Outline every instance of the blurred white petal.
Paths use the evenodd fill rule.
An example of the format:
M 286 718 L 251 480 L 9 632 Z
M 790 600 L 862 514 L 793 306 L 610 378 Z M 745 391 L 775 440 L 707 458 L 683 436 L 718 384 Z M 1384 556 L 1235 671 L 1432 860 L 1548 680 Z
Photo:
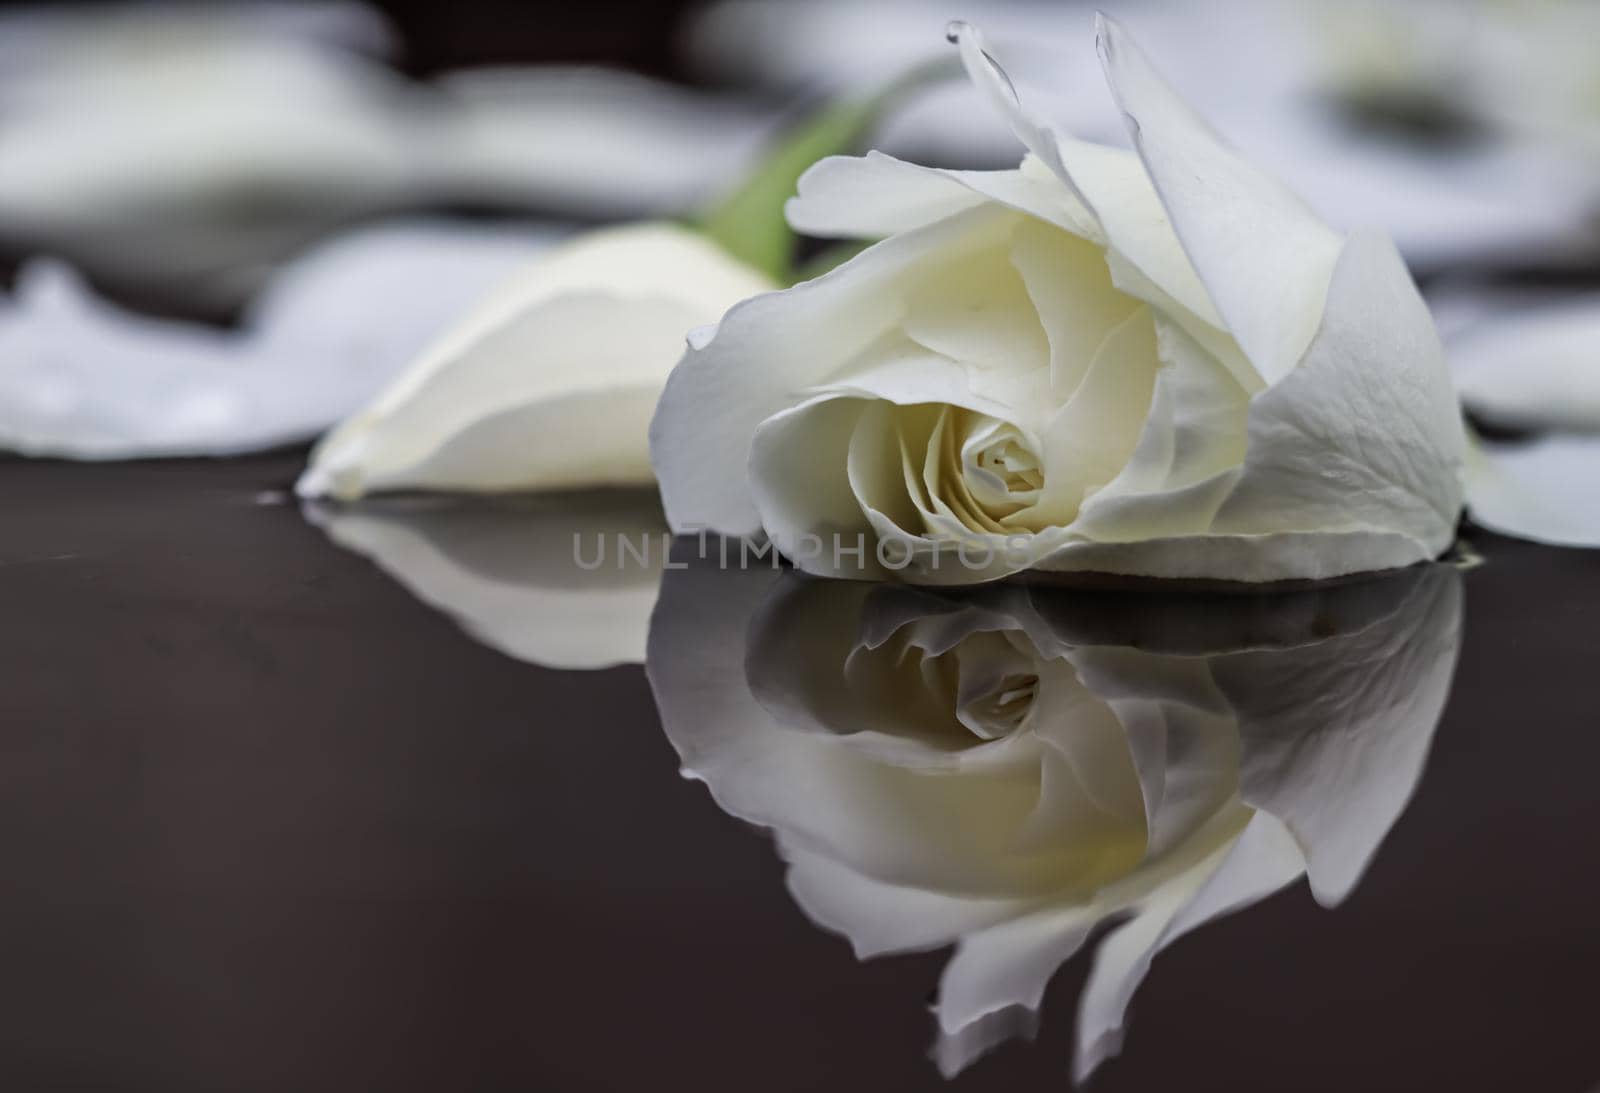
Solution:
M 289 39 L 337 46 L 379 57 L 391 57 L 399 47 L 395 30 L 380 10 L 355 0 L 155 0 L 111 5 L 81 0 L 77 3 L 31 4 L 0 10 L 0 90 L 42 72 L 59 57 L 74 51 L 117 48 L 120 44 L 138 41 L 153 49 L 216 35 Z
M 367 372 L 373 377 L 373 394 L 440 333 L 504 280 L 561 240 L 566 229 L 535 223 L 477 223 L 440 220 L 386 221 L 336 237 L 287 265 L 252 303 L 243 320 L 257 351 L 281 368 L 299 356 L 318 357 L 332 367 Z
M 1598 192 L 1585 160 L 1517 131 L 1473 147 L 1422 149 L 1355 127 L 1329 103 L 1329 83 L 1337 76 L 1334 33 L 1361 22 L 1341 5 L 1244 0 L 1200 5 L 1121 2 L 1042 4 L 973 0 L 956 10 L 930 0 L 808 0 L 724 0 L 707 8 L 690 30 L 690 58 L 720 80 L 797 87 L 863 86 L 885 73 L 941 54 L 944 25 L 952 15 L 982 25 L 1041 118 L 1061 130 L 1100 142 L 1118 139 L 1117 125 L 1088 44 L 1088 28 L 1097 7 L 1124 21 L 1162 66 L 1177 91 L 1252 161 L 1286 183 L 1334 226 L 1346 230 L 1375 227 L 1394 237 L 1409 260 L 1429 265 L 1512 248 L 1566 249 L 1597 238 L 1584 224 Z M 875 146 L 897 155 L 936 165 L 977 166 L 1011 162 L 1014 140 L 970 89 L 952 84 L 932 89 L 886 120 Z M 1496 65 L 1509 89 L 1549 64 L 1542 62 Z M 1551 33 L 1544 39 L 1578 49 L 1592 35 Z
M 755 162 L 779 119 L 772 111 L 621 70 L 551 66 L 464 70 L 435 81 L 444 94 L 438 125 L 419 165 L 422 189 L 463 202 L 560 209 L 592 216 L 638 216 L 677 213 L 700 206 L 737 181 Z
M 537 66 L 459 71 L 419 83 L 368 54 L 388 52 L 382 18 L 358 7 L 262 8 L 196 4 L 60 17 L 42 11 L 13 14 L 20 44 L 0 43 L 0 244 L 13 251 L 52 253 L 123 285 L 168 292 L 201 307 L 235 306 L 276 265 L 317 237 L 359 218 L 435 206 L 488 206 L 599 215 L 679 214 L 693 210 L 736 182 L 785 118 L 785 112 L 620 71 Z
M 69 268 L 39 260 L 23 268 L 14 299 L 0 303 L 0 447 L 31 455 L 99 459 L 166 455 L 223 454 L 286 442 L 305 434 L 308 424 L 276 400 L 241 341 L 228 333 L 195 325 L 131 316 L 98 299 Z
M 1559 430 L 1600 434 L 1600 298 L 1586 297 L 1578 300 L 1488 316 L 1462 330 L 1448 342 L 1449 359 L 1464 407 L 1484 424 L 1511 430 Z
M 1468 511 L 1474 522 L 1499 533 L 1558 546 L 1600 548 L 1600 435 L 1558 433 L 1519 443 L 1506 444 L 1477 441 L 1469 446 L 1465 469 Z
M 667 551 L 666 529 L 655 492 L 615 491 L 585 496 L 556 496 L 495 502 L 430 500 L 427 504 L 370 504 L 357 507 L 317 506 L 307 513 L 337 544 L 368 557 L 424 602 L 451 615 L 473 638 L 518 660 L 556 669 L 593 669 L 643 661 L 649 620 Z M 642 565 L 616 555 L 619 536 L 648 558 Z M 595 560 L 604 542 L 603 563 L 593 568 L 577 565 L 578 551 L 587 564 Z
M 13 229 L 70 231 L 120 217 L 247 218 L 253 208 L 295 203 L 370 207 L 399 197 L 408 184 L 410 150 L 394 124 L 404 83 L 398 75 L 358 55 L 310 43 L 226 31 L 160 41 L 142 51 L 136 26 L 126 41 L 113 36 L 62 49 L 49 65 L 0 85 L 5 104 L 4 139 L 0 144 L 0 214 Z
M 286 268 L 237 332 L 129 314 L 99 299 L 66 266 L 38 261 L 25 268 L 14 300 L 0 302 L 0 447 L 31 454 L 86 459 L 120 459 L 184 455 L 227 455 L 311 439 L 371 399 L 444 327 L 499 280 L 543 250 L 549 232 L 452 226 L 441 222 L 373 228 L 333 242 Z

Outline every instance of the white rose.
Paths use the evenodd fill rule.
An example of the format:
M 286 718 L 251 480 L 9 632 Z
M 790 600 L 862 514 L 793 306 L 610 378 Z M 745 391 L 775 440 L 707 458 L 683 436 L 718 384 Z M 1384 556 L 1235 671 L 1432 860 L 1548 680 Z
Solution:
M 1006 78 L 969 27 L 955 28 L 970 77 L 1002 109 L 1030 154 L 1016 171 L 976 172 L 923 169 L 879 155 L 823 160 L 802 181 L 789 218 L 802 232 L 888 237 L 824 278 L 742 303 L 692 346 L 670 379 L 652 427 L 652 454 L 672 526 L 768 537 L 808 571 L 962 583 L 1031 568 L 1249 580 L 1317 578 L 1407 564 L 1437 555 L 1451 543 L 1460 507 L 1461 423 L 1435 330 L 1393 245 L 1367 233 L 1343 238 L 1225 146 L 1178 99 L 1114 22 L 1101 21 L 1099 42 L 1106 75 L 1128 121 L 1138 155 L 1057 137 L 1024 114 Z M 844 553 L 865 540 L 865 564 Z
M 346 421 L 320 443 L 296 489 L 301 495 L 353 499 L 372 492 L 403 489 L 506 491 L 651 484 L 647 426 L 667 375 L 679 356 L 686 331 L 714 319 L 736 301 L 771 287 L 771 282 L 688 229 L 665 224 L 644 224 L 598 231 L 549 252 L 513 277 L 435 342 L 371 406 Z
M 731 815 L 772 829 L 794 898 L 817 924 L 847 936 L 859 957 L 956 945 L 937 996 L 941 1066 L 958 1070 L 1024 1011 L 1036 1010 L 1052 974 L 1107 920 L 1125 919 L 1100 942 L 1080 1005 L 1076 1070 L 1081 1078 L 1118 1045 L 1124 1012 L 1156 953 L 1185 932 L 1306 876 L 1317 902 L 1332 907 L 1349 894 L 1413 792 L 1447 695 L 1461 624 L 1459 572 L 1447 566 L 1416 567 L 1379 578 L 1263 597 L 1067 591 L 1009 583 L 943 594 L 884 583 L 822 581 L 695 565 L 666 572 L 646 660 L 664 726 L 685 767 Z

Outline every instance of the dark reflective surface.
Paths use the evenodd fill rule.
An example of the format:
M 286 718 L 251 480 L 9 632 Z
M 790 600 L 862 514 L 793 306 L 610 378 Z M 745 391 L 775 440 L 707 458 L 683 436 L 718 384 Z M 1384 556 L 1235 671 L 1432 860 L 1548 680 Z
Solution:
M 261 492 L 285 488 L 301 462 L 298 455 L 230 463 L 87 467 L 0 461 L 0 1080 L 7 1088 L 210 1089 L 1065 1089 L 1097 933 L 1050 981 L 1036 1043 L 1000 1047 L 946 1085 L 926 1055 L 936 1027 L 925 1006 L 948 956 L 942 950 L 857 963 L 846 941 L 815 928 L 790 897 L 772 841 L 720 811 L 701 785 L 682 779 L 640 667 L 555 673 L 484 647 L 392 578 Z M 1090 1079 L 1090 1089 L 1588 1089 L 1600 1076 L 1592 1034 L 1600 956 L 1597 634 L 1600 557 L 1473 536 L 1488 564 L 1465 575 L 1455 679 L 1414 794 L 1337 910 L 1320 907 L 1303 880 L 1175 940 L 1152 963 L 1133 1000 L 1123 1052 Z M 1041 611 L 1048 632 L 1082 643 L 1126 645 L 1140 636 Z M 725 664 L 692 626 L 676 643 Z M 781 670 L 762 676 L 768 699 L 793 687 Z M 993 726 L 1006 710 L 990 705 L 973 722 Z

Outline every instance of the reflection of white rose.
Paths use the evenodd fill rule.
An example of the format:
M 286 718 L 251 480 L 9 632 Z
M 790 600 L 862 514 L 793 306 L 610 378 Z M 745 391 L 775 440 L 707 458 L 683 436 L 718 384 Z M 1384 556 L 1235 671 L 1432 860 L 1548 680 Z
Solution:
M 447 331 L 373 402 L 323 439 L 297 488 L 302 495 L 349 499 L 384 490 L 425 489 L 485 492 L 651 484 L 647 423 L 688 331 L 714 319 L 737 300 L 772 287 L 767 279 L 690 230 L 666 224 L 644 224 L 592 232 L 533 261 Z
M 653 456 L 673 526 L 705 525 L 727 534 L 766 532 L 780 549 L 814 573 L 896 572 L 914 581 L 968 581 L 1033 568 L 1253 580 L 1320 577 L 1402 565 L 1439 554 L 1451 541 L 1459 509 L 1460 421 L 1431 320 L 1391 244 L 1365 234 L 1343 239 L 1222 144 L 1177 98 L 1118 29 L 1107 23 L 1100 38 L 1107 77 L 1133 132 L 1138 155 L 1059 138 L 1024 115 L 1005 78 L 970 30 L 961 32 L 962 55 L 977 86 L 1002 107 L 1031 155 L 1013 172 L 935 172 L 880 156 L 823 161 L 803 179 L 790 221 L 809 233 L 889 237 L 826 277 L 734 307 L 711 337 L 698 339 L 670 379 L 653 426 Z M 865 565 L 830 548 L 865 540 Z
M 1116 1048 L 1126 1007 L 1155 954 L 1180 934 L 1306 876 L 1318 901 L 1331 906 L 1349 894 L 1413 790 L 1447 691 L 1460 631 L 1459 574 L 1441 565 L 1412 569 L 1374 581 L 1252 599 L 1006 587 L 947 597 L 897 586 L 720 572 L 709 567 L 667 572 L 646 662 L 666 729 L 685 766 L 732 815 L 773 828 L 795 898 L 818 924 L 846 935 L 860 956 L 957 944 L 939 990 L 940 1060 L 960 1067 L 992 1035 L 994 1018 L 1037 1008 L 1048 979 L 1100 923 L 1127 917 L 1100 945 L 1080 1008 L 1078 1072 Z
M 475 639 L 518 660 L 556 669 L 595 669 L 643 661 L 648 624 L 666 557 L 667 533 L 654 490 L 608 490 L 589 493 L 501 498 L 408 498 L 375 500 L 353 507 L 312 502 L 306 514 L 339 545 L 368 557 L 424 602 L 449 614 Z M 624 541 L 638 554 L 623 555 Z

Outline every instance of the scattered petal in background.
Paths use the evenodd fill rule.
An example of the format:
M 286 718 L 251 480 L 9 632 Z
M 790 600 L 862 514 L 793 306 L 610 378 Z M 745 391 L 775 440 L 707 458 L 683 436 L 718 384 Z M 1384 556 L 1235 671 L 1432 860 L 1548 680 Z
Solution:
M 271 20 L 148 18 L 141 8 L 118 19 L 91 20 L 41 39 L 31 64 L 12 64 L 0 78 L 0 241 L 12 252 L 44 251 L 67 258 L 98 276 L 148 287 L 151 278 L 170 283 L 175 290 L 227 299 L 251 288 L 263 269 L 350 217 L 402 206 L 413 198 L 413 156 L 405 126 L 408 84 L 380 62 L 341 46 L 296 33 L 275 33 Z
M 1443 287 L 1434 303 L 1447 337 L 1447 352 L 1463 406 L 1484 435 L 1473 435 L 1464 468 L 1469 513 L 1475 523 L 1503 534 L 1559 546 L 1600 547 L 1600 297 L 1590 294 L 1562 297 L 1545 290 L 1494 290 L 1460 285 Z
M 1409 260 L 1422 267 L 1527 246 L 1564 251 L 1595 243 L 1595 232 L 1579 229 L 1600 192 L 1585 154 L 1521 129 L 1497 129 L 1484 139 L 1411 138 L 1388 118 L 1371 119 L 1372 87 L 1356 81 L 1349 30 L 1365 24 L 1340 12 L 1341 5 L 1241 0 L 1203 5 L 1120 3 L 1058 4 L 976 0 L 960 9 L 961 18 L 983 25 L 1027 98 L 1049 122 L 1093 141 L 1120 140 L 1087 40 L 1095 7 L 1122 19 L 1152 54 L 1173 59 L 1168 74 L 1177 89 L 1252 160 L 1286 181 L 1338 228 L 1378 227 L 1395 238 Z M 689 58 L 722 80 L 790 87 L 850 87 L 937 54 L 950 8 L 927 0 L 881 0 L 870 5 L 828 0 L 795 5 L 778 0 L 725 0 L 710 7 L 688 34 Z M 890 153 L 941 166 L 985 166 L 1007 161 L 1010 140 L 964 88 L 935 89 L 886 122 L 877 146 Z
M 647 423 L 690 329 L 716 321 L 734 302 L 772 287 L 771 282 L 687 228 L 648 223 L 593 232 L 556 249 L 483 300 L 369 406 L 321 441 L 296 489 L 303 496 L 351 500 L 372 492 L 406 489 L 494 492 L 651 484 Z
M 44 11 L 13 14 L 24 45 L 0 47 L 0 250 L 60 256 L 112 286 L 181 297 L 189 307 L 226 308 L 248 297 L 277 265 L 322 235 L 360 219 L 426 208 L 494 207 L 595 217 L 688 214 L 738 177 L 789 112 L 611 69 L 540 66 L 461 70 L 426 81 L 411 80 L 380 59 L 393 48 L 381 16 L 358 6 L 251 6 L 133 5 L 114 17 L 57 18 Z
M 209 33 L 294 39 L 327 44 L 387 59 L 400 49 L 395 30 L 381 11 L 353 0 L 215 0 L 206 3 L 169 0 L 113 5 L 81 0 L 75 3 L 18 6 L 0 12 L 0 86 L 42 71 L 60 52 L 84 48 L 95 42 L 113 44 L 134 39 L 155 43 Z
M 1485 301 L 1476 321 L 1469 321 L 1448 340 L 1449 358 L 1464 408 L 1478 420 L 1494 428 L 1519 431 L 1550 430 L 1600 433 L 1600 296 L 1591 296 L 1555 303 L 1549 300 L 1508 310 Z
M 23 268 L 14 298 L 0 304 L 0 447 L 30 455 L 106 459 L 164 455 L 221 454 L 284 443 L 302 434 L 307 423 L 275 403 L 275 379 L 255 368 L 242 341 L 231 333 L 196 325 L 132 316 L 99 299 L 67 266 L 40 260 Z M 336 390 L 316 397 L 338 401 Z
M 681 213 L 702 206 L 751 167 L 783 118 L 778 112 L 636 74 L 593 67 L 547 66 L 466 70 L 441 76 L 435 83 L 444 96 L 432 153 L 418 163 L 421 188 L 459 202 L 519 208 L 550 208 L 587 216 L 635 217 Z
M 1480 441 L 1470 446 L 1464 468 L 1470 517 L 1473 521 L 1498 533 L 1558 546 L 1600 548 L 1600 434 L 1557 434 L 1515 443 Z
M 100 299 L 66 266 L 41 260 L 24 268 L 14 299 L 0 302 L 0 447 L 32 455 L 93 459 L 233 454 L 311 439 L 371 399 L 444 327 L 491 287 L 544 249 L 554 234 L 540 228 L 490 229 L 437 222 L 373 228 L 327 244 L 286 268 L 238 331 L 132 315 Z
M 655 491 L 620 491 L 503 499 L 388 499 L 352 508 L 320 503 L 307 505 L 306 516 L 341 546 L 370 558 L 421 600 L 451 615 L 472 637 L 516 659 L 556 669 L 592 669 L 643 661 L 650 616 L 670 541 Z
M 283 368 L 299 357 L 319 358 L 329 367 L 361 371 L 373 377 L 372 393 L 393 377 L 447 327 L 516 271 L 528 265 L 565 236 L 565 228 L 533 222 L 480 223 L 422 219 L 381 223 L 337 236 L 289 264 L 250 305 L 243 322 L 258 354 Z

